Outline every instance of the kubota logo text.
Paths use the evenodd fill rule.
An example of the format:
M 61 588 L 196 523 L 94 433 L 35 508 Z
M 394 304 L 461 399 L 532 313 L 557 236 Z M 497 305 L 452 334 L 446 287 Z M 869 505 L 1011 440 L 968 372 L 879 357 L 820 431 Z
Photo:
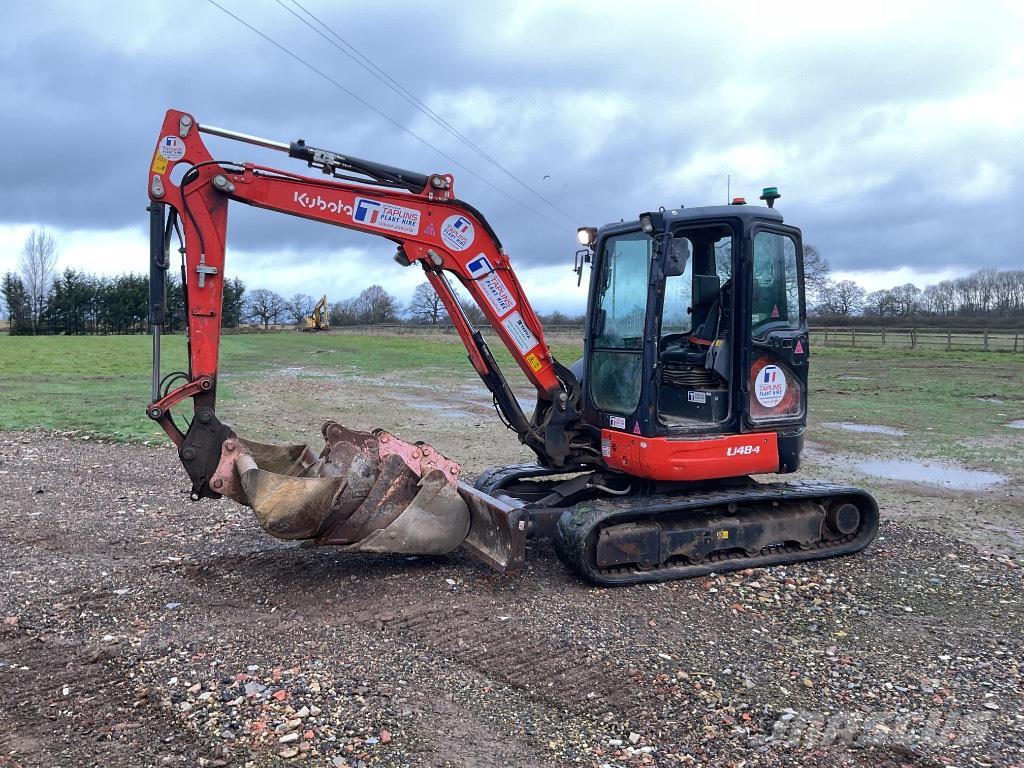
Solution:
M 306 193 L 294 192 L 294 202 L 309 209 L 318 210 L 324 212 L 352 214 L 352 207 L 344 204 L 340 199 L 332 201 L 324 200 L 319 194 L 312 196 Z

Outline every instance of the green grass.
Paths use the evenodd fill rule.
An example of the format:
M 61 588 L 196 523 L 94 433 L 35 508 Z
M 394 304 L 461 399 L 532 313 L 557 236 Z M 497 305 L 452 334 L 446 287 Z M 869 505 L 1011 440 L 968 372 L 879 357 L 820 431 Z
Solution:
M 881 448 L 919 458 L 953 458 L 970 464 L 1024 470 L 1024 452 L 1020 448 L 1022 432 L 1004 427 L 1009 420 L 1024 418 L 1024 356 L 1001 353 L 943 352 L 832 349 L 813 351 L 810 399 L 812 427 L 823 422 L 849 421 L 864 424 L 879 424 L 905 430 L 909 434 L 898 439 L 815 428 L 811 438 L 858 452 L 875 452 Z
M 119 440 L 144 441 L 160 437 L 163 433 L 145 416 L 144 409 L 149 402 L 151 342 L 148 336 L 59 336 L 25 337 L 0 335 L 0 429 L 42 428 L 80 431 Z M 220 371 L 225 375 L 218 390 L 221 400 L 232 400 L 232 382 L 288 367 L 306 367 L 328 375 L 396 376 L 415 381 L 449 382 L 475 379 L 464 348 L 456 337 L 314 334 L 286 333 L 224 335 L 222 339 Z M 163 374 L 185 367 L 185 344 L 182 336 L 165 337 L 162 347 Z M 512 379 L 517 370 L 500 342 L 490 344 L 499 364 Z M 572 362 L 579 354 L 580 344 L 552 344 L 558 358 Z
M 970 463 L 1024 471 L 1023 432 L 1003 427 L 1008 420 L 1024 418 L 1024 355 L 831 349 L 815 349 L 811 358 L 811 438 L 844 452 L 871 453 L 894 447 L 917 457 L 948 457 Z M 82 431 L 119 440 L 137 441 L 158 438 L 163 434 L 143 414 L 149 399 L 150 339 L 145 336 L 73 337 L 0 337 L 0 429 L 44 428 Z M 459 339 L 448 337 L 283 333 L 225 335 L 221 352 L 221 400 L 231 402 L 234 382 L 256 379 L 263 372 L 301 366 L 311 375 L 354 375 L 447 385 L 476 380 Z M 907 430 L 909 436 L 897 439 L 843 432 L 819 427 L 830 420 L 888 425 Z M 164 373 L 184 366 L 184 340 L 179 335 L 163 340 Z M 566 364 L 580 355 L 581 340 L 554 340 L 553 351 Z M 491 349 L 510 378 L 519 373 L 501 344 L 494 341 Z M 1003 405 L 980 400 L 993 397 L 1003 400 Z

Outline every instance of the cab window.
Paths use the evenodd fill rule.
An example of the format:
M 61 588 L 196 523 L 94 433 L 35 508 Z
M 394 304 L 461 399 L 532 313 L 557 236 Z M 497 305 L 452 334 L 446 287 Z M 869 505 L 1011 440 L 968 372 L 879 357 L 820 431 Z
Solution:
M 756 234 L 754 241 L 751 319 L 752 334 L 754 338 L 762 337 L 772 329 L 798 329 L 801 325 L 801 312 L 796 242 L 790 236 L 763 231 Z

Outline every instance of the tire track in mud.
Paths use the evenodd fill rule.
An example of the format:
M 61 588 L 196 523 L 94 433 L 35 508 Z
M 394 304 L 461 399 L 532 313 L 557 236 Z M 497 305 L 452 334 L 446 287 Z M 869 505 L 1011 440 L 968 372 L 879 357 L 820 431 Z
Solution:
M 549 637 L 541 637 L 517 624 L 513 616 L 506 620 L 492 615 L 476 615 L 465 606 L 433 607 L 414 610 L 358 616 L 360 623 L 371 623 L 387 632 L 396 632 L 455 663 L 471 668 L 485 678 L 518 690 L 546 705 L 552 705 L 588 715 L 607 710 L 620 720 L 638 712 L 638 680 L 630 677 L 604 653 L 575 642 Z

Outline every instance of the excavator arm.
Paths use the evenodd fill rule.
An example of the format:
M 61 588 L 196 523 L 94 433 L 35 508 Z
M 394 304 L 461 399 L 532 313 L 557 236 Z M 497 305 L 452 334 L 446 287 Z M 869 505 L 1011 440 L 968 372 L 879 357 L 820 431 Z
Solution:
M 539 321 L 495 233 L 479 211 L 456 198 L 451 174 L 420 174 L 311 147 L 300 141 L 285 144 L 201 124 L 189 113 L 168 110 L 150 163 L 148 184 L 151 231 L 151 323 L 153 335 L 153 396 L 147 412 L 169 435 L 192 482 L 192 499 L 228 497 L 253 508 L 263 528 L 279 538 L 306 539 L 368 551 L 444 553 L 461 544 L 489 563 L 508 571 L 522 561 L 526 522 L 517 510 L 472 489 L 459 479 L 460 468 L 427 444 L 409 444 L 386 432 L 360 433 L 328 421 L 323 428 L 325 447 L 318 455 L 307 446 L 269 446 L 239 438 L 215 411 L 223 305 L 227 212 L 232 201 L 384 237 L 396 243 L 395 261 L 406 268 L 417 264 L 438 294 L 468 352 L 470 362 L 491 393 L 501 417 L 547 468 L 570 469 L 602 461 L 588 429 L 579 421 L 579 385 L 572 373 L 553 358 Z M 188 347 L 188 370 L 162 377 L 160 343 L 166 304 L 165 288 L 173 234 L 180 238 Z M 526 417 L 481 333 L 466 316 L 452 287 L 452 278 L 465 288 L 538 393 L 533 417 Z M 215 159 L 202 139 L 205 134 L 280 151 L 322 172 L 319 179 L 252 163 Z M 177 427 L 171 409 L 191 398 L 194 413 L 186 432 Z
M 578 385 L 571 373 L 553 358 L 538 320 L 495 233 L 477 210 L 455 198 L 451 174 L 423 175 L 310 147 L 301 141 L 284 144 L 199 124 L 191 114 L 169 109 L 150 166 L 149 192 L 154 216 L 153 292 L 159 294 L 161 265 L 166 270 L 170 229 L 180 221 L 184 242 L 183 284 L 186 297 L 190 368 L 187 382 L 165 394 L 155 391 L 150 413 L 180 448 L 185 438 L 169 418 L 170 407 L 190 396 L 195 399 L 195 411 L 212 410 L 216 387 L 221 321 L 228 205 L 234 201 L 379 236 L 397 243 L 396 261 L 403 266 L 419 265 L 443 303 L 468 352 L 471 363 L 492 394 L 503 417 L 545 464 L 558 467 L 575 461 L 569 438 L 578 403 Z M 538 405 L 532 421 L 526 417 L 480 333 L 467 318 L 448 280 L 452 275 L 463 285 L 538 393 Z M 205 133 L 286 152 L 322 171 L 326 178 L 314 178 L 255 164 L 214 160 L 202 138 Z M 163 216 L 164 204 L 172 208 L 170 223 Z M 186 167 L 184 174 L 174 174 L 179 165 Z

